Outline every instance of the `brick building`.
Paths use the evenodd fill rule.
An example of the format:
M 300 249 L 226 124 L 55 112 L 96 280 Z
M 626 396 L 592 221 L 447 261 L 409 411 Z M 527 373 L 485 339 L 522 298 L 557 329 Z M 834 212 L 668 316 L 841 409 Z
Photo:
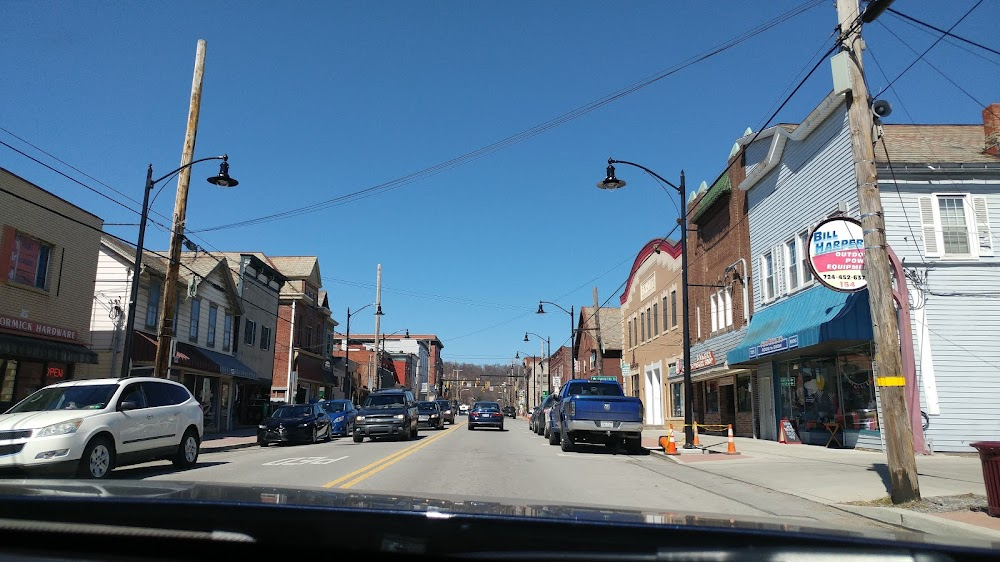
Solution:
M 692 369 L 694 421 L 708 426 L 704 430 L 724 432 L 721 426 L 732 424 L 737 436 L 756 436 L 753 393 L 756 387 L 754 382 L 755 368 L 729 366 L 725 355 L 742 341 L 752 312 L 752 300 L 749 222 L 747 218 L 746 192 L 732 187 L 740 184 L 745 177 L 743 155 L 737 144 L 730 153 L 727 167 L 710 186 L 705 186 L 693 195 L 693 200 L 688 204 L 689 226 L 688 244 L 690 335 Z M 672 382 L 671 391 L 678 399 L 682 396 L 681 387 Z M 683 365 L 679 364 L 678 374 L 683 375 Z
M 577 378 L 595 378 L 600 376 L 615 380 L 624 386 L 621 364 L 622 354 L 622 324 L 621 309 L 617 307 L 600 307 L 600 316 L 594 315 L 595 307 L 581 307 L 578 316 L 575 343 L 578 366 Z M 598 365 L 599 355 L 603 358 L 599 370 Z M 598 336 L 600 340 L 600 355 L 598 351 Z
M 73 378 L 78 365 L 97 363 L 97 356 L 88 347 L 91 342 L 90 327 L 97 259 L 103 220 L 0 167 L 0 408 L 5 409 L 43 386 Z M 100 303 L 109 307 L 106 313 L 122 307 L 122 303 Z

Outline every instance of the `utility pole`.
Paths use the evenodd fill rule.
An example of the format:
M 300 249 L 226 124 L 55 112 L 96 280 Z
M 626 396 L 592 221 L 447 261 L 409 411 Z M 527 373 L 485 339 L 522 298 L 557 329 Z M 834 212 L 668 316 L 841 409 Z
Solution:
M 865 248 L 864 260 L 875 342 L 875 382 L 878 387 L 884 425 L 880 429 L 885 437 L 887 460 L 891 483 L 891 499 L 894 504 L 920 499 L 911 428 L 905 402 L 905 386 L 898 333 L 898 320 L 892 295 L 891 266 L 887 251 L 883 210 L 879 193 L 872 135 L 874 125 L 871 104 L 863 75 L 861 26 L 862 18 L 858 0 L 836 0 L 842 52 L 848 53 L 850 60 L 848 64 L 851 88 L 848 100 L 849 119 Z M 876 0 L 868 5 L 865 23 L 872 21 L 892 0 Z
M 594 311 L 594 316 L 596 331 L 595 335 L 596 345 L 597 368 L 598 376 L 603 377 L 603 344 L 601 335 L 600 318 L 600 307 L 597 288 L 596 285 L 593 289 Z
M 381 375 L 379 371 L 380 367 L 379 340 L 380 321 L 381 315 L 379 313 L 381 309 L 380 305 L 381 285 L 381 264 L 377 264 L 377 270 L 376 307 L 374 339 L 374 344 L 375 352 L 374 356 L 375 364 L 375 376 L 377 380 L 378 387 L 381 388 Z M 372 374 L 370 370 L 369 375 L 369 391 L 376 389 L 375 382 L 372 378 Z
M 176 323 L 175 313 L 176 289 L 179 273 L 179 263 L 185 228 L 187 200 L 191 171 L 190 165 L 193 159 L 198 125 L 207 44 L 205 40 L 197 40 L 196 56 L 186 133 L 183 148 L 174 209 L 173 224 L 169 253 L 169 260 L 162 300 L 162 311 L 154 369 L 154 376 L 168 378 L 171 359 L 171 340 L 175 337 L 174 330 Z M 139 263 L 135 267 L 135 275 L 139 274 Z

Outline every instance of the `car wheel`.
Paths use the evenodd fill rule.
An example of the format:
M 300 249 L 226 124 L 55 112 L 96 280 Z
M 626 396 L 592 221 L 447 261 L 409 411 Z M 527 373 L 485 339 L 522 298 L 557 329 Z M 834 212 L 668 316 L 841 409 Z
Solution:
M 194 430 L 190 429 L 185 432 L 180 443 L 175 457 L 172 462 L 177 468 L 186 469 L 192 467 L 197 463 L 200 445 L 197 434 Z
M 114 446 L 110 439 L 100 436 L 95 438 L 88 443 L 80 460 L 78 471 L 78 477 L 82 478 L 99 479 L 103 479 L 107 477 L 114 468 Z
M 549 445 L 557 445 L 560 443 L 560 439 L 559 434 L 553 431 L 549 430 L 548 435 Z
M 469 423 L 467 427 L 470 431 L 474 430 L 474 425 L 471 423 Z
M 315 444 L 318 443 L 318 432 L 315 426 L 314 425 L 311 436 L 310 441 L 311 444 Z
M 562 452 L 571 452 L 574 450 L 575 446 L 574 442 L 573 442 L 569 432 L 563 432 L 560 436 L 559 442 Z
M 333 437 L 333 433 L 332 424 L 328 425 L 328 430 L 326 435 L 324 441 L 327 442 L 331 441 Z
M 541 435 L 546 438 L 551 438 L 551 433 L 550 429 L 547 424 L 546 426 L 543 426 L 543 429 Z
M 268 442 L 258 439 L 258 441 L 257 442 L 260 447 L 266 447 L 268 446 Z
M 504 427 L 503 423 L 501 423 L 499 429 L 500 431 L 504 431 Z
M 353 441 L 356 443 L 360 443 L 362 442 L 364 438 L 363 436 L 359 434 L 355 434 L 353 437 Z

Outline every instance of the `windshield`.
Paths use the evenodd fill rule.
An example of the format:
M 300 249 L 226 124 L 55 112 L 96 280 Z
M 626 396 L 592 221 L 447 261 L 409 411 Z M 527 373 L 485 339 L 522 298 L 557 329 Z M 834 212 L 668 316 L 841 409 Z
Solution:
M 52 410 L 96 410 L 105 408 L 118 388 L 118 385 L 83 385 L 79 386 L 52 387 L 39 390 L 16 405 L 9 409 L 7 413 L 34 412 Z
M 290 418 L 298 418 L 312 415 L 312 406 L 301 405 L 303 406 L 287 406 L 279 408 L 271 416 L 277 419 Z
M 346 410 L 346 403 L 342 402 L 327 402 L 322 405 L 327 412 L 332 413 L 342 412 Z
M 363 408 L 373 409 L 396 408 L 404 408 L 404 397 L 399 394 L 376 394 L 368 397 L 363 404 Z
M 272 488 L 289 487 L 315 494 L 395 494 L 401 510 L 423 510 L 445 497 L 452 511 L 520 501 L 523 515 L 575 520 L 570 505 L 637 511 L 639 524 L 673 526 L 705 515 L 815 527 L 822 536 L 911 529 L 953 545 L 982 528 L 1000 535 L 990 510 L 1000 415 L 1000 0 L 875 0 L 623 1 L 433 0 L 234 2 L 0 0 L 0 413 L 0 478 L 0 499 L 16 477 L 249 486 L 290 507 L 298 496 Z M 385 549 L 418 549 L 432 540 L 386 521 Z M 612 531 L 607 544 L 628 544 Z

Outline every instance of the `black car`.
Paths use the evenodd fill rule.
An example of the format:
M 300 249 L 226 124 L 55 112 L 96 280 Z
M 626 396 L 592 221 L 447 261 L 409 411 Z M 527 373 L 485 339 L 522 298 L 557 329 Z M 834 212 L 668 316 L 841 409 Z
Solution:
M 418 403 L 418 427 L 424 427 L 438 429 L 444 429 L 444 418 L 439 404 L 434 401 L 422 401 Z
M 435 400 L 440 406 L 442 413 L 442 417 L 444 421 L 450 424 L 454 424 L 457 409 L 457 405 L 446 399 Z
M 385 389 L 372 392 L 365 400 L 361 406 L 355 419 L 353 439 L 356 443 L 362 442 L 364 438 L 393 437 L 403 440 L 416 438 L 418 430 L 418 413 L 415 397 L 410 389 Z
M 516 416 L 516 409 L 512 406 L 504 406 L 502 409 L 502 413 L 506 416 L 511 418 L 515 418 Z
M 302 442 L 316 443 L 321 439 L 328 442 L 332 436 L 332 427 L 330 419 L 326 412 L 320 404 L 300 404 L 281 406 L 274 410 L 272 414 L 259 424 L 257 434 L 257 443 L 264 448 L 271 443 L 279 443 Z
M 504 428 L 504 416 L 498 403 L 496 402 L 475 402 L 469 412 L 468 430 L 472 430 L 478 427 L 495 427 L 502 431 Z

